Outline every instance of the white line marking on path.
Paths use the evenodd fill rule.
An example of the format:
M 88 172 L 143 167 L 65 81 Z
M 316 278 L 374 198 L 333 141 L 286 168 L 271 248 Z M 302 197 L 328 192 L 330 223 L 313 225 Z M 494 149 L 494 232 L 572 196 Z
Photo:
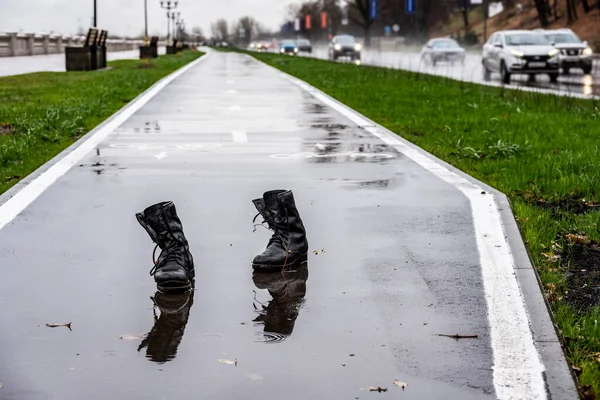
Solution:
M 238 92 L 234 89 L 230 89 L 232 90 L 228 90 L 227 93 L 228 94 L 235 94 Z
M 228 79 L 227 84 L 233 84 L 236 83 L 232 80 L 229 80 Z
M 471 206 L 477 246 L 479 253 L 490 328 L 491 345 L 493 352 L 493 380 L 497 398 L 502 400 L 515 399 L 534 399 L 545 400 L 547 397 L 543 375 L 544 368 L 534 343 L 524 302 L 515 273 L 515 263 L 506 238 L 495 198 L 492 194 L 481 194 L 484 189 L 453 172 L 421 152 L 409 146 L 398 137 L 375 126 L 355 111 L 336 101 L 308 84 L 278 70 L 287 79 L 306 91 L 325 104 L 361 126 L 374 135 L 444 181 L 456 187 L 469 199 Z
M 160 160 L 167 157 L 167 153 L 163 152 L 160 153 L 155 156 L 155 157 Z
M 233 131 L 232 134 L 234 143 L 235 142 L 245 143 L 249 141 L 248 140 L 246 132 L 242 131 Z
M 241 107 L 237 105 L 230 106 L 230 111 L 237 111 L 241 110 Z
M 91 151 L 94 149 L 121 125 L 171 82 L 207 58 L 211 54 L 207 52 L 204 56 L 172 73 L 159 81 L 126 106 L 119 112 L 108 119 L 95 129 L 93 134 L 81 144 L 24 187 L 16 194 L 0 206 L 0 230 L 8 224 L 59 178 Z

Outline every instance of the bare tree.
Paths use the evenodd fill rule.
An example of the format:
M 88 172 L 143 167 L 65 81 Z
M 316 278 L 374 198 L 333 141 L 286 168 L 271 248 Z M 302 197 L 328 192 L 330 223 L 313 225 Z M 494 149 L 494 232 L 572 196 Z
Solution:
M 229 27 L 227 21 L 224 19 L 219 19 L 211 25 L 211 33 L 214 39 L 221 41 L 227 41 L 229 34 Z
M 370 0 L 350 0 L 348 3 L 348 18 L 361 27 L 363 31 L 364 35 L 364 42 L 366 47 L 369 47 L 371 42 L 371 34 L 370 30 L 374 22 L 375 21 L 370 18 L 371 14 L 370 5 Z

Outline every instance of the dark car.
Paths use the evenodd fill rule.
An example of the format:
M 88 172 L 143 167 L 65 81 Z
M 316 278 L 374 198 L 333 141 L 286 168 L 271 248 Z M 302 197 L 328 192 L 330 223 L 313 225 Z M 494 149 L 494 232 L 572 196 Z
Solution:
M 560 29 L 558 30 L 550 30 L 542 31 L 543 35 L 549 40 L 554 47 L 560 51 L 559 58 L 559 64 L 562 69 L 564 74 L 569 74 L 571 68 L 579 68 L 583 70 L 584 74 L 590 74 L 592 70 L 592 61 L 593 52 L 586 42 L 581 40 L 571 29 Z
M 349 57 L 352 61 L 361 59 L 361 52 L 362 46 L 356 40 L 353 36 L 349 35 L 340 35 L 334 37 L 331 41 L 329 45 L 329 59 L 334 61 L 341 57 Z
M 299 51 L 295 41 L 291 40 L 284 40 L 280 42 L 280 53 L 283 54 L 296 55 Z
M 296 43 L 299 52 L 303 52 L 312 53 L 312 43 L 307 39 L 299 39 Z
M 464 64 L 466 53 L 465 49 L 460 46 L 454 39 L 445 38 L 431 39 L 421 51 L 421 60 L 435 66 L 439 62 L 444 61 L 451 62 L 458 61 Z

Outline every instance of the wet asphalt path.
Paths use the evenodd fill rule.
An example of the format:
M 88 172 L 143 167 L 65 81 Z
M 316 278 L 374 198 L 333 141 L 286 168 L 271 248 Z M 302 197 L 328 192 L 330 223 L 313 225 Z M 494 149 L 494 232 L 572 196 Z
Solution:
M 484 80 L 480 53 L 468 53 L 464 64 L 439 63 L 435 67 L 422 62 L 418 52 L 404 51 L 386 51 L 364 50 L 361 62 L 366 65 L 382 66 L 387 68 L 402 69 L 447 77 L 458 80 L 488 85 L 501 86 L 500 74 L 492 74 L 491 82 Z M 560 75 L 558 84 L 551 83 L 546 75 L 538 75 L 533 83 L 525 76 L 513 75 L 510 87 L 527 89 L 551 93 L 566 94 L 589 98 L 600 95 L 600 61 L 596 60 L 594 64 L 594 68 L 591 75 L 585 75 L 579 70 L 573 70 L 570 75 Z M 328 59 L 328 47 L 317 46 L 310 56 L 323 59 Z M 340 59 L 341 63 L 346 60 Z
M 4 266 L 0 287 L 0 383 L 0 399 L 355 399 L 359 398 L 460 399 L 493 398 L 492 361 L 488 321 L 469 202 L 455 187 L 445 183 L 257 61 L 235 53 L 214 53 L 170 84 L 38 198 L 0 232 L 0 265 Z M 251 274 L 251 258 L 264 248 L 270 233 L 262 228 L 253 233 L 253 198 L 276 188 L 292 188 L 307 229 L 310 246 L 308 277 L 298 274 L 254 283 Z M 189 297 L 170 299 L 158 298 L 149 272 L 153 245 L 133 214 L 163 199 L 175 201 L 197 265 L 196 291 Z M 436 334 L 479 334 L 479 339 L 453 340 Z M 359 389 L 371 386 L 388 388 L 388 392 L 372 394 Z M 44 327 L 55 322 L 72 322 L 72 329 Z M 392 384 L 396 378 L 409 384 L 405 392 Z M 267 288 L 277 295 L 275 306 L 270 306 Z M 219 363 L 218 359 L 237 359 L 237 366 Z M 135 335 L 151 332 L 143 344 Z M 134 340 L 118 339 L 122 334 L 134 334 Z M 317 143 L 327 147 L 322 153 L 314 150 Z
M 66 72 L 65 54 L 53 54 L 51 55 L 21 56 L 17 57 L 0 57 L 0 77 L 39 72 Z M 108 61 L 112 61 L 126 59 L 139 59 L 139 50 L 130 50 L 132 51 L 109 52 L 107 56 Z M 165 54 L 165 47 L 159 47 L 159 54 Z

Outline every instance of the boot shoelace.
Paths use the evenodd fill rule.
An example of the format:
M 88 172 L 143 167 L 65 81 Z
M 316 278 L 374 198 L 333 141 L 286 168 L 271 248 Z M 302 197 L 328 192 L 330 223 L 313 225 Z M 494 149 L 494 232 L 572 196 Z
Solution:
M 283 249 L 287 251 L 284 244 L 285 226 L 274 221 L 277 215 L 277 214 L 273 215 L 270 219 L 263 219 L 262 223 L 258 224 L 255 224 L 256 219 L 263 214 L 259 213 L 253 218 L 253 223 L 256 231 L 256 226 L 262 226 L 274 232 L 274 233 L 268 243 L 267 247 L 274 243 L 279 243 Z M 287 219 L 287 209 L 286 211 L 286 221 Z M 265 223 L 267 223 L 267 227 L 264 226 Z
M 176 241 L 160 253 L 158 261 L 156 258 L 156 250 L 160 247 L 157 243 L 153 251 L 153 257 L 152 255 L 154 265 L 150 271 L 150 276 L 154 275 L 158 269 L 159 265 L 160 257 L 164 255 L 162 260 L 162 264 L 168 261 L 174 261 L 178 264 L 185 269 L 184 261 L 182 260 L 182 256 L 178 250 L 182 243 Z

